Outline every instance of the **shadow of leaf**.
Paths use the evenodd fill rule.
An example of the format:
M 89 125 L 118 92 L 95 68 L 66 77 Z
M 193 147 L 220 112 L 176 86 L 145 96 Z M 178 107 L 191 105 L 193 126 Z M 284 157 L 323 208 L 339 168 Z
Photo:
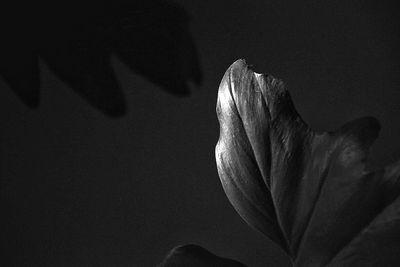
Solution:
M 61 1 L 56 3 L 44 0 L 23 6 L 10 2 L 2 8 L 0 26 L 3 41 L 0 47 L 1 54 L 0 73 L 12 89 L 27 106 L 36 108 L 39 104 L 39 79 L 38 56 L 42 57 L 52 70 L 76 92 L 90 104 L 108 115 L 117 117 L 126 113 L 126 105 L 122 91 L 110 64 L 110 55 L 115 54 L 135 72 L 143 76 L 169 93 L 178 96 L 190 95 L 189 83 L 200 85 L 202 78 L 201 69 L 193 40 L 188 28 L 189 19 L 185 10 L 180 5 L 164 0 L 140 1 L 108 1 L 100 3 L 96 2 Z

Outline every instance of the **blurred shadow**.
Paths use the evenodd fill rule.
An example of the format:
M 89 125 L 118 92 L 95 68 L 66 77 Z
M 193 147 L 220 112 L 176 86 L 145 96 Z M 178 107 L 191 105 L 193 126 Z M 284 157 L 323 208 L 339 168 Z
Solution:
M 42 57 L 52 70 L 76 92 L 90 104 L 110 116 L 119 117 L 127 111 L 123 93 L 110 65 L 110 55 L 115 54 L 134 71 L 173 95 L 180 96 L 190 95 L 189 83 L 200 85 L 202 77 L 199 61 L 194 42 L 188 28 L 188 15 L 182 6 L 167 0 L 135 1 L 118 0 L 101 2 L 87 1 L 83 2 L 73 1 L 53 1 L 43 0 L 22 5 L 11 1 L 2 7 L 0 13 L 0 29 L 2 40 L 0 47 L 0 74 L 20 99 L 30 108 L 38 107 L 40 100 L 40 75 L 37 57 Z

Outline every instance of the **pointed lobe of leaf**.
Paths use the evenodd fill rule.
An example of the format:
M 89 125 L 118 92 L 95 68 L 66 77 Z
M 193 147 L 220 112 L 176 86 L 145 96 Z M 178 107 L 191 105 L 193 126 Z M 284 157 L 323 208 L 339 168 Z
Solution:
M 201 247 L 201 246 L 190 244 L 179 246 L 172 249 L 164 259 L 157 267 L 207 267 L 213 266 L 226 267 L 246 267 L 245 265 L 235 260 L 224 258 L 216 255 Z

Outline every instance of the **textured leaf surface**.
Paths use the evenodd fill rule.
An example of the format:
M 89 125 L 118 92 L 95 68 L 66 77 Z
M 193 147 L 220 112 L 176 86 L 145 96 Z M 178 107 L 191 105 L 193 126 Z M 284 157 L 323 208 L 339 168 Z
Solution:
M 295 266 L 323 266 L 329 264 L 333 266 L 384 266 L 400 260 L 400 162 L 383 169 L 375 171 L 367 171 L 365 166 L 368 150 L 373 141 L 377 138 L 380 126 L 376 118 L 366 117 L 350 122 L 335 131 L 329 132 L 316 132 L 309 128 L 296 111 L 289 94 L 281 81 L 270 76 L 254 73 L 243 60 L 237 60 L 227 71 L 221 82 L 218 95 L 217 113 L 220 124 L 220 138 L 216 147 L 216 158 L 219 175 L 226 194 L 234 207 L 247 223 L 260 231 L 280 246 L 293 259 Z

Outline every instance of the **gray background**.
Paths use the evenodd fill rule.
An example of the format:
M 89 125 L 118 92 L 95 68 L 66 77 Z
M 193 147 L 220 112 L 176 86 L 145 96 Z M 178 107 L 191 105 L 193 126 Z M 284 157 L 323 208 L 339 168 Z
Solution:
M 214 148 L 218 138 L 218 125 L 215 114 L 215 107 L 218 85 L 225 71 L 232 62 L 239 58 L 245 58 L 255 71 L 271 74 L 285 81 L 297 109 L 306 122 L 316 130 L 333 130 L 345 122 L 361 116 L 373 115 L 383 124 L 380 137 L 373 147 L 371 159 L 374 165 L 394 159 L 400 150 L 398 138 L 400 134 L 399 34 L 394 5 L 369 1 L 345 1 L 320 4 L 315 1 L 305 1 L 296 5 L 283 1 L 181 1 L 191 17 L 191 28 L 198 50 L 204 74 L 203 85 L 187 98 L 177 98 L 166 93 L 141 77 L 133 73 L 117 59 L 113 57 L 113 65 L 126 94 L 129 108 L 127 115 L 120 119 L 110 119 L 88 105 L 70 90 L 41 62 L 42 93 L 41 106 L 38 110 L 28 110 L 7 87 L 6 83 L 0 83 L 1 131 L 1 188 L 4 223 L 2 241 L 9 259 L 18 265 L 65 266 L 153 266 L 160 261 L 168 250 L 178 244 L 197 243 L 217 254 L 239 260 L 251 266 L 286 266 L 290 263 L 283 253 L 269 240 L 247 226 L 236 213 L 225 196 L 217 175 L 214 156 Z

